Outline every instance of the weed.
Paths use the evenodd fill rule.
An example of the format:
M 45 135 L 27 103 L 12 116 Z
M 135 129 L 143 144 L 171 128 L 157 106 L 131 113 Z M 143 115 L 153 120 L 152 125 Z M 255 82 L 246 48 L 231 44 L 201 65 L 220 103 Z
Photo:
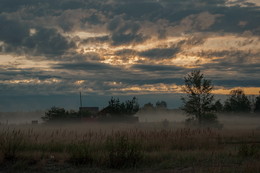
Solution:
M 69 162 L 75 165 L 85 165 L 92 166 L 94 161 L 93 156 L 91 152 L 91 148 L 89 144 L 81 142 L 82 143 L 73 144 L 68 148 L 69 156 L 70 154 L 69 161 Z
M 23 143 L 23 138 L 20 130 L 18 131 L 13 130 L 12 132 L 6 131 L 8 132 L 3 133 L 0 138 L 1 138 L 0 143 L 0 149 L 3 154 L 4 160 L 7 161 L 13 162 L 16 161 L 18 155 L 18 151 L 20 150 Z
M 109 163 L 109 167 L 112 168 L 120 169 L 121 168 L 126 168 L 130 167 L 133 168 L 137 166 L 141 161 L 143 157 L 141 150 L 141 146 L 137 143 L 129 140 L 130 139 L 126 136 L 122 135 L 123 136 L 118 136 L 114 138 L 108 137 L 106 142 L 108 153 Z
M 238 151 L 238 156 L 245 157 L 252 157 L 257 155 L 258 153 L 258 149 L 256 145 L 252 144 L 243 144 L 239 146 Z

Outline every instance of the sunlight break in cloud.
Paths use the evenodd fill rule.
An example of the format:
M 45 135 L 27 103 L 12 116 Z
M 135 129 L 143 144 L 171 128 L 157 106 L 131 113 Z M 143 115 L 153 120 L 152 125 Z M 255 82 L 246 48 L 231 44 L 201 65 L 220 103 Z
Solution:
M 231 88 L 242 87 L 249 94 L 256 93 L 260 85 L 259 77 L 260 69 L 260 3 L 256 0 L 216 0 L 212 1 L 198 0 L 190 0 L 184 1 L 176 0 L 168 1 L 164 0 L 156 1 L 150 0 L 128 1 L 107 0 L 99 1 L 69 0 L 43 1 L 39 0 L 22 2 L 17 0 L 0 1 L 0 85 L 2 94 L 25 95 L 36 95 L 40 97 L 44 95 L 57 94 L 64 95 L 73 94 L 77 95 L 80 89 L 92 94 L 107 97 L 113 95 L 140 95 L 145 94 L 156 97 L 161 94 L 181 93 L 178 87 L 183 84 L 183 77 L 192 70 L 199 69 L 219 87 L 214 92 L 218 94 L 228 93 Z M 56 78 L 59 82 L 51 81 Z

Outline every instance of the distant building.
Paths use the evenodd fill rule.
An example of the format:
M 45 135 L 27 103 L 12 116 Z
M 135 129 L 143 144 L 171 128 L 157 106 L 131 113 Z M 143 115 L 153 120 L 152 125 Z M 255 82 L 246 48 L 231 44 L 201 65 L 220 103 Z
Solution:
M 38 120 L 32 120 L 31 124 L 38 124 Z
M 106 107 L 104 108 L 98 112 L 98 115 L 103 117 L 107 117 L 111 116 L 110 112 L 110 108 L 108 107 Z
M 99 107 L 79 107 L 79 112 L 89 112 L 90 114 L 95 115 L 99 112 Z
M 102 109 L 98 114 L 98 120 L 102 122 L 122 122 L 133 123 L 137 123 L 139 120 L 139 118 L 133 115 L 115 115 L 111 114 L 111 109 L 108 107 L 106 107 Z

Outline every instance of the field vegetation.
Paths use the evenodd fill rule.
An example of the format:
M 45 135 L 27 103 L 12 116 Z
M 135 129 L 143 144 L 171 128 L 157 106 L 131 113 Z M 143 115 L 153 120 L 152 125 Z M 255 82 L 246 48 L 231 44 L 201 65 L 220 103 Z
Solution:
M 224 129 L 185 127 L 184 124 L 160 122 L 162 123 L 117 124 L 78 124 L 48 125 L 44 124 L 38 125 L 4 125 L 0 126 L 0 172 L 78 172 L 82 171 L 97 172 L 116 172 L 120 171 L 131 172 L 161 172 L 159 171 L 179 172 L 260 172 L 260 128 L 254 128 Z
M 34 123 L 30 125 L 16 125 L 0 124 L 0 172 L 64 172 L 152 172 L 200 172 L 229 173 L 260 172 L 260 139 L 259 96 L 249 100 L 243 91 L 239 89 L 231 91 L 230 95 L 223 105 L 219 100 L 215 101 L 212 92 L 213 86 L 210 80 L 205 79 L 203 74 L 198 71 L 193 71 L 185 77 L 185 84 L 182 90 L 187 94 L 182 99 L 183 103 L 182 110 L 168 110 L 166 101 L 158 101 L 155 107 L 149 102 L 140 110 L 136 97 L 123 103 L 117 99 L 111 98 L 107 107 L 96 113 L 78 111 L 67 111 L 63 108 L 53 107 L 45 113 L 43 124 Z M 155 118 L 174 117 L 175 121 L 164 118 L 160 122 L 152 123 L 152 114 Z M 183 118 L 184 114 L 188 115 L 188 119 Z

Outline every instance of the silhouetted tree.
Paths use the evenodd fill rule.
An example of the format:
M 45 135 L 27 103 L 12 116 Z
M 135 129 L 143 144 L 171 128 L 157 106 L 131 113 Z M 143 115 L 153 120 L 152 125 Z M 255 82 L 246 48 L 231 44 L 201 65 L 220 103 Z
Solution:
M 67 111 L 63 108 L 56 107 L 53 107 L 44 113 L 46 114 L 41 118 L 46 122 L 58 122 L 74 120 L 79 120 L 82 116 L 79 112 L 72 110 Z
M 235 89 L 230 92 L 230 94 L 229 98 L 225 101 L 224 110 L 224 111 L 229 112 L 250 112 L 251 108 L 249 99 L 246 96 L 243 90 L 241 89 Z
M 125 105 L 125 111 L 124 109 L 123 114 L 128 115 L 133 115 L 139 111 L 139 105 L 137 101 L 137 98 L 135 97 L 134 96 L 132 100 L 127 100 L 124 105 Z
M 184 82 L 183 91 L 187 94 L 186 97 L 182 97 L 182 100 L 184 104 L 182 108 L 188 115 L 190 117 L 188 121 L 192 120 L 196 120 L 200 123 L 205 122 L 214 122 L 217 118 L 215 114 L 213 114 L 214 109 L 213 107 L 214 95 L 211 94 L 213 87 L 211 80 L 209 80 L 205 79 L 203 74 L 198 70 L 195 70 L 188 74 L 184 77 Z
M 151 113 L 149 112 L 154 112 L 155 110 L 155 108 L 153 104 L 149 102 L 149 103 L 144 104 L 143 108 L 141 110 L 142 113 L 148 112 Z
M 52 121 L 58 121 L 66 119 L 68 116 L 68 112 L 66 112 L 64 108 L 52 107 L 51 109 L 46 112 L 45 111 L 45 116 L 41 118 L 43 119 L 43 120 L 47 122 Z
M 107 108 L 108 109 L 108 113 L 112 115 L 120 115 L 122 114 L 121 110 L 124 109 L 125 105 L 124 107 L 124 104 L 120 103 L 119 99 L 116 99 L 112 97 L 110 101 L 109 100 L 109 104 Z
M 129 115 L 133 115 L 138 112 L 139 109 L 139 105 L 137 101 L 137 98 L 135 97 L 134 96 L 132 100 L 126 100 L 128 101 L 124 102 L 121 103 L 119 99 L 116 99 L 112 97 L 110 101 L 109 100 L 109 105 L 105 108 L 107 113 L 108 113 L 113 116 L 120 116 Z
M 167 103 L 164 101 L 157 101 L 156 104 L 156 108 L 159 109 L 167 109 Z
M 260 113 L 260 95 L 257 97 L 256 98 L 255 107 L 254 112 L 256 113 Z M 260 93 L 260 92 L 259 91 L 259 93 Z
M 222 103 L 221 104 L 220 100 L 217 100 L 213 106 L 213 107 L 216 113 L 217 112 L 222 112 L 223 111 L 223 107 L 224 107 Z
M 154 109 L 154 105 L 153 104 L 149 102 L 149 103 L 144 104 L 143 109 Z

